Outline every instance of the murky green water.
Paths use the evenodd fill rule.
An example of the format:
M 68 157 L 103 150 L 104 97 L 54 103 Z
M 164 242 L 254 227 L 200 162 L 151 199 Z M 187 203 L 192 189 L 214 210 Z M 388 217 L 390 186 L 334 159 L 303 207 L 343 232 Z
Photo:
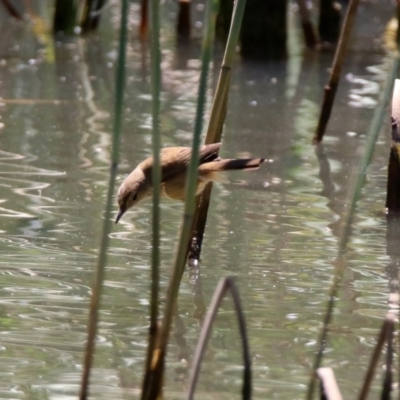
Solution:
M 233 79 L 222 156 L 249 154 L 272 160 L 254 173 L 231 173 L 232 183 L 215 185 L 198 278 L 190 270 L 184 275 L 180 291 L 179 314 L 169 348 L 166 399 L 183 398 L 188 376 L 188 361 L 193 355 L 205 309 L 221 276 L 236 275 L 246 314 L 253 364 L 254 398 L 303 398 L 337 254 L 339 219 L 345 206 L 349 182 L 364 145 L 366 133 L 391 61 L 380 46 L 380 36 L 392 10 L 385 4 L 377 14 L 376 5 L 366 4 L 362 6 L 359 22 L 322 153 L 318 158 L 311 142 L 332 55 L 326 52 L 305 57 L 293 49 L 288 62 L 268 65 L 237 62 Z M 1 21 L 0 75 L 0 397 L 7 399 L 76 399 L 80 381 L 91 282 L 101 231 L 110 156 L 118 7 L 109 7 L 98 36 L 55 44 L 36 27 L 36 37 L 29 26 L 10 21 Z M 349 262 L 338 301 L 324 365 L 333 367 L 344 396 L 350 398 L 358 392 L 383 317 L 387 312 L 388 287 L 385 218 L 384 209 L 390 125 L 388 119 L 383 129 L 358 207 L 348 258 Z M 151 203 L 142 203 L 113 228 L 91 393 L 95 399 L 129 399 L 138 397 L 147 340 Z M 163 27 L 163 85 L 162 128 L 164 145 L 190 145 L 197 89 L 199 44 L 177 48 L 170 18 Z M 138 5 L 132 5 L 132 25 L 129 52 L 120 180 L 150 152 L 151 134 L 149 62 L 136 40 Z M 226 301 L 216 324 L 197 390 L 197 399 L 240 399 L 241 375 L 241 352 L 236 323 L 230 302 Z M 162 205 L 162 287 L 166 288 L 183 206 L 165 200 Z M 36 12 L 48 18 L 45 9 Z

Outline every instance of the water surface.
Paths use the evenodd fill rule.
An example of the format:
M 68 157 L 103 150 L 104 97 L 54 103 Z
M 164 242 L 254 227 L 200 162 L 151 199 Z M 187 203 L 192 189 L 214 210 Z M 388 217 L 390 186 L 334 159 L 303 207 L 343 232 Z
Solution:
M 300 34 L 296 29 L 290 39 L 289 61 L 269 64 L 236 62 L 221 156 L 261 156 L 269 160 L 257 171 L 249 173 L 232 172 L 229 183 L 217 184 L 214 188 L 200 270 L 186 272 L 181 285 L 179 309 L 167 359 L 166 399 L 184 398 L 190 364 L 206 307 L 221 276 L 236 276 L 245 310 L 253 362 L 254 398 L 303 399 L 325 308 L 337 251 L 340 218 L 346 205 L 349 184 L 365 144 L 365 136 L 391 62 L 379 38 L 392 11 L 388 5 L 379 7 L 363 3 L 323 149 L 314 149 L 311 142 L 333 53 L 327 52 L 312 54 L 297 47 Z M 49 36 L 34 35 L 29 26 L 5 19 L 0 25 L 6 35 L 0 46 L 0 276 L 0 397 L 10 399 L 72 399 L 78 396 L 91 283 L 100 237 L 109 169 L 117 40 L 118 6 L 109 7 L 97 36 L 53 42 Z M 388 310 L 388 276 L 385 268 L 391 260 L 386 250 L 386 222 L 384 210 L 390 125 L 388 119 L 384 124 L 358 207 L 348 255 L 348 264 L 336 309 L 324 365 L 333 367 L 344 397 L 355 397 L 364 374 L 383 318 Z M 128 212 L 112 232 L 91 392 L 94 399 L 138 399 L 147 339 L 151 229 L 151 203 L 147 202 Z M 200 27 L 196 29 L 191 46 L 177 46 L 173 29 L 174 6 L 167 4 L 164 10 L 168 18 L 163 27 L 163 51 L 162 138 L 164 145 L 191 145 L 197 88 Z M 128 50 L 125 112 L 118 185 L 136 164 L 151 153 L 151 107 L 149 57 L 136 41 L 138 5 L 132 4 L 131 42 Z M 228 299 L 220 312 L 198 384 L 197 399 L 239 399 L 242 376 L 240 342 L 231 303 Z M 162 204 L 161 287 L 167 286 L 183 205 L 166 200 Z M 217 46 L 213 76 L 216 80 L 221 55 Z M 41 17 L 50 18 L 49 10 L 41 9 Z M 201 7 L 196 8 L 195 19 L 202 17 Z

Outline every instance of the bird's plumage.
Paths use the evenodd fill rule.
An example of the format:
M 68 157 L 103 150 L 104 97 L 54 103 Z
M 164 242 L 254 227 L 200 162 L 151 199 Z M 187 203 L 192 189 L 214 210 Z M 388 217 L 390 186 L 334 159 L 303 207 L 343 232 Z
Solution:
M 191 148 L 187 147 L 167 147 L 162 149 L 160 153 L 161 173 L 161 193 L 165 196 L 178 200 L 184 200 L 185 192 L 185 182 L 186 174 L 191 155 Z M 216 143 L 202 146 L 199 153 L 198 184 L 196 195 L 200 194 L 208 182 L 218 180 L 218 175 L 223 171 L 241 169 L 257 169 L 264 160 L 263 158 L 248 159 L 219 159 L 218 152 L 222 143 Z M 118 196 L 119 212 L 116 221 L 117 222 L 128 209 L 139 202 L 147 198 L 151 197 L 153 189 L 152 182 L 152 175 L 153 157 L 149 157 L 140 163 L 123 182 L 118 191 Z

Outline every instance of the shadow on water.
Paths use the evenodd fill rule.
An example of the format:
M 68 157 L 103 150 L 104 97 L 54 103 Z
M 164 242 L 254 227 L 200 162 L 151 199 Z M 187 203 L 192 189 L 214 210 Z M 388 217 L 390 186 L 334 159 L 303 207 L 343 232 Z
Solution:
M 263 156 L 269 161 L 255 173 L 230 173 L 227 183 L 216 184 L 213 193 L 200 270 L 188 270 L 182 282 L 180 303 L 167 364 L 167 398 L 181 398 L 204 314 L 220 276 L 236 275 L 246 313 L 253 363 L 254 397 L 300 398 L 304 392 L 337 252 L 337 224 L 345 206 L 349 171 L 365 142 L 364 137 L 388 67 L 383 50 L 376 44 L 370 48 L 353 49 L 338 95 L 323 151 L 310 145 L 320 105 L 321 92 L 331 60 L 331 54 L 323 53 L 308 57 L 293 53 L 286 64 L 238 63 L 232 79 L 232 87 L 221 156 Z M 54 62 L 42 56 L 42 46 L 17 22 L 7 26 L 8 39 L 0 47 L 0 188 L 0 339 L 3 364 L 0 368 L 0 393 L 5 397 L 40 396 L 74 398 L 78 390 L 92 274 L 102 222 L 108 172 L 115 55 L 115 12 L 111 6 L 99 36 L 55 45 Z M 324 363 L 333 366 L 343 394 L 350 398 L 357 392 L 352 383 L 362 379 L 378 329 L 387 310 L 388 271 L 397 271 L 398 261 L 397 246 L 385 241 L 386 223 L 383 211 L 386 186 L 387 149 L 390 137 L 380 138 L 356 216 L 346 272 Z M 150 203 L 143 203 L 125 217 L 112 233 L 91 391 L 96 398 L 135 398 L 140 388 L 147 340 L 150 236 Z M 162 132 L 164 145 L 189 145 L 197 95 L 198 51 L 176 47 L 168 25 L 163 36 Z M 232 398 L 240 389 L 242 373 L 239 340 L 230 302 L 225 302 L 219 314 L 197 389 L 201 397 Z M 150 155 L 150 90 L 148 73 L 138 44 L 133 40 L 129 47 L 124 140 L 121 155 L 121 180 L 137 162 Z M 166 290 L 182 208 L 179 203 L 162 202 L 161 287 Z M 364 44 L 384 26 L 384 12 L 380 25 L 375 23 L 372 33 L 357 30 Z M 365 18 L 372 9 L 365 4 L 361 11 Z M 390 120 L 382 131 L 389 132 Z

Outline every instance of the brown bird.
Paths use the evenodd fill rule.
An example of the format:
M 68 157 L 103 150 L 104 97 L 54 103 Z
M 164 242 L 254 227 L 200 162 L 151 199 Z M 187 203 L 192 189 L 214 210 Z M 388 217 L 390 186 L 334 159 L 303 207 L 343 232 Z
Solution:
M 162 149 L 160 153 L 161 173 L 161 194 L 170 198 L 183 201 L 185 200 L 185 184 L 186 174 L 191 155 L 191 148 L 187 147 L 168 147 Z M 218 152 L 222 143 L 213 144 L 205 145 L 200 148 L 198 174 L 198 183 L 196 195 L 201 194 L 207 183 L 214 181 L 218 181 L 218 175 L 227 170 L 244 170 L 257 169 L 264 160 L 263 158 L 243 159 L 219 159 Z M 118 199 L 119 211 L 115 223 L 119 221 L 122 216 L 127 210 L 141 201 L 152 196 L 153 189 L 152 182 L 152 174 L 153 158 L 149 157 L 140 163 L 123 182 L 118 191 Z

